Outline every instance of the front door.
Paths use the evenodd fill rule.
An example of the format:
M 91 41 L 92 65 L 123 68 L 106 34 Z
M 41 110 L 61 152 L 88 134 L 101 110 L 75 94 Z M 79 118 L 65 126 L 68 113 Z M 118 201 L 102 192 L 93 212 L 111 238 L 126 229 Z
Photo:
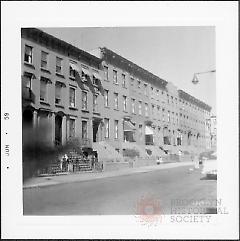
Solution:
M 62 117 L 58 115 L 55 118 L 55 141 L 56 145 L 61 145 L 62 141 Z

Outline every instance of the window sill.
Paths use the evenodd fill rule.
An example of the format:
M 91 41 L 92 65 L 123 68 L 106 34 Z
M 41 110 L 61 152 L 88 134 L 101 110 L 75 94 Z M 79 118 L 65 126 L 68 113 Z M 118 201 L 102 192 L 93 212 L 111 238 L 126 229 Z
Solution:
M 114 84 L 119 86 L 119 83 L 112 82 L 114 83 Z
M 123 110 L 123 112 L 128 113 L 128 112 L 129 111 Z
M 74 110 L 79 110 L 75 107 L 73 107 L 69 106 L 69 109 Z
M 90 113 L 89 112 L 89 110 L 83 109 L 82 108 L 82 112 Z
M 40 100 L 40 104 L 48 106 L 50 106 L 50 104 L 44 101 Z
M 109 82 L 111 81 L 108 79 L 104 79 L 104 81 Z
M 56 72 L 56 74 L 55 72 L 56 76 L 63 78 L 65 78 L 65 76 L 61 74 Z
M 47 69 L 41 67 L 40 70 L 47 73 L 51 74 L 51 72 Z
M 56 104 L 55 105 L 56 107 L 64 109 L 64 106 L 59 104 L 54 103 Z
M 104 106 L 105 108 L 110 109 L 110 107 L 108 106 Z
M 98 111 L 93 111 L 93 114 L 96 115 L 100 115 L 100 112 Z
M 119 111 L 119 109 L 114 108 L 115 111 Z
M 30 63 L 26 62 L 24 62 L 24 66 L 25 65 L 33 69 L 35 69 L 34 65 Z
M 69 86 L 76 88 L 77 88 L 77 86 L 70 83 L 69 82 Z

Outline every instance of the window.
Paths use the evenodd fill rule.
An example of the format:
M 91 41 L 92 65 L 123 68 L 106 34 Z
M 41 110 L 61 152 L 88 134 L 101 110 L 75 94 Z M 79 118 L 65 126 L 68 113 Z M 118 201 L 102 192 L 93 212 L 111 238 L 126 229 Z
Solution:
M 75 78 L 76 76 L 76 71 L 72 68 L 72 64 L 76 64 L 74 63 L 70 63 L 69 68 L 69 75 L 70 77 Z
M 104 66 L 104 76 L 105 80 L 108 80 L 108 67 L 106 66 Z
M 143 133 L 143 125 L 141 124 L 139 124 L 139 129 L 140 139 L 142 137 Z
M 152 105 L 152 116 L 156 115 L 155 114 L 155 107 L 156 106 Z
M 75 89 L 70 87 L 69 92 L 69 103 L 70 107 L 75 107 Z
M 139 115 L 142 115 L 142 103 L 143 102 L 139 101 Z
M 114 129 L 115 135 L 115 139 L 118 139 L 118 120 L 114 120 Z
M 87 92 L 83 91 L 82 92 L 82 108 L 83 110 L 87 110 Z
M 98 82 L 97 77 L 96 79 L 94 75 L 92 78 L 93 82 L 93 86 L 94 85 L 98 86 L 98 83 L 97 80 Z
M 118 84 L 117 71 L 115 70 L 113 70 L 113 82 L 116 84 Z
M 148 116 L 148 105 L 149 104 L 145 103 L 145 116 Z
M 61 89 L 62 89 L 61 85 L 57 84 L 55 86 L 55 104 L 61 104 Z
M 122 74 L 122 85 L 125 89 L 126 87 L 126 75 L 124 74 Z
M 168 122 L 170 122 L 170 111 L 168 111 Z
M 134 78 L 133 77 L 129 78 L 131 79 L 131 86 L 134 86 Z
M 47 101 L 47 87 L 48 79 L 47 79 L 43 77 L 41 77 L 40 82 L 40 101 L 48 102 Z
M 24 84 L 23 82 L 24 86 L 24 87 L 29 88 L 27 89 L 31 90 L 31 86 L 32 74 L 30 73 L 26 73 L 25 71 L 24 76 Z
M 138 88 L 141 88 L 141 82 L 142 81 L 138 80 Z
M 109 96 L 108 98 L 109 91 L 108 90 L 104 90 L 104 103 L 105 107 L 108 107 L 109 105 Z
M 109 138 L 109 119 L 105 118 L 104 120 L 105 130 L 105 138 Z
M 25 72 L 22 80 L 22 84 L 23 90 L 22 94 L 25 99 L 30 99 L 34 96 L 32 96 L 31 85 L 32 79 L 32 75 L 31 73 L 27 73 Z
M 69 137 L 71 138 L 75 137 L 75 120 L 74 119 L 70 119 L 69 122 Z
M 147 95 L 147 84 L 144 84 L 144 95 Z
M 123 110 L 126 111 L 127 111 L 127 96 L 123 96 Z
M 160 106 L 157 106 L 157 114 L 159 117 L 160 119 Z
M 93 96 L 93 111 L 96 112 L 97 110 L 97 96 L 95 93 Z
M 57 73 L 61 74 L 62 72 L 62 59 L 58 57 L 56 57 L 56 73 Z
M 158 97 L 159 95 L 159 89 L 156 89 L 157 95 Z
M 132 113 L 135 113 L 135 99 L 132 99 Z
M 33 53 L 32 49 L 33 49 L 31 46 L 25 45 L 25 50 L 24 61 L 30 64 L 32 64 L 33 60 L 32 51 Z
M 47 53 L 43 51 L 41 53 L 41 68 L 47 69 L 48 65 L 48 53 Z
M 87 139 L 88 134 L 87 131 L 87 121 L 83 120 L 82 123 L 82 139 Z
M 118 93 L 114 93 L 114 108 L 117 109 L 118 109 Z

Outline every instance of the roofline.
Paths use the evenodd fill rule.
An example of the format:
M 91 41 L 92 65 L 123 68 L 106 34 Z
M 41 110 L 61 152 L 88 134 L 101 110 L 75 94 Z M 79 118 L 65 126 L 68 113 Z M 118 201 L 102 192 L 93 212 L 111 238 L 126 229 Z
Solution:
M 117 58 L 122 61 L 120 62 L 125 62 L 126 66 L 125 67 L 127 71 L 131 73 L 135 68 L 136 74 L 141 74 L 142 72 L 142 74 L 150 76 L 153 79 L 151 80 L 160 81 L 159 84 L 162 83 L 164 86 L 161 87 L 165 88 L 168 83 L 167 81 L 153 74 L 145 69 L 141 67 L 129 60 L 125 58 L 111 50 L 105 47 L 100 47 L 100 49 L 102 53 L 103 57 L 102 55 L 103 60 L 106 60 L 105 55 L 103 54 L 105 54 L 109 55 L 114 56 L 115 60 Z
M 28 33 L 32 32 L 31 31 L 38 34 L 38 36 L 45 37 L 51 40 L 54 40 L 62 45 L 67 46 L 65 47 L 69 50 L 72 50 L 76 52 L 78 52 L 78 54 L 90 59 L 100 65 L 102 60 L 91 54 L 69 43 L 43 31 L 37 28 L 22 28 L 21 31 L 21 36 L 27 38 L 27 39 L 30 38 L 33 40 L 29 35 L 28 37 Z
M 212 108 L 212 107 L 208 105 L 202 101 L 192 96 L 184 91 L 180 89 L 178 91 L 179 93 L 179 97 L 186 100 L 187 101 L 189 101 L 190 98 L 190 101 L 199 107 L 204 109 L 210 112 Z M 180 96 L 182 94 L 186 96 L 188 96 L 188 98 L 184 98 L 184 96 Z

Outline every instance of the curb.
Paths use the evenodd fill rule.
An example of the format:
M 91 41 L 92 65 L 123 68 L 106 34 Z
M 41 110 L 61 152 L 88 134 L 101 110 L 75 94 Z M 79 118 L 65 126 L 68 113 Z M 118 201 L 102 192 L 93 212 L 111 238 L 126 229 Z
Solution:
M 23 189 L 41 188 L 63 184 L 75 183 L 79 182 L 90 181 L 99 179 L 115 177 L 122 176 L 130 175 L 135 174 L 146 173 L 154 171 L 169 169 L 180 167 L 188 166 L 192 166 L 194 164 L 191 162 L 182 162 L 183 165 L 173 166 L 167 166 L 163 167 L 163 165 L 151 166 L 145 166 L 145 169 L 141 170 L 142 169 L 137 168 L 134 170 L 129 170 L 126 172 L 121 173 L 121 172 L 114 173 L 112 172 L 105 172 L 105 173 L 110 175 L 93 176 L 87 177 L 82 177 L 82 179 L 75 180 L 59 181 L 61 182 L 55 181 L 51 181 L 46 183 L 44 182 L 33 184 L 31 184 L 23 186 Z M 172 164 L 170 163 L 169 163 L 167 164 Z M 104 173 L 104 172 L 102 173 L 103 175 Z

